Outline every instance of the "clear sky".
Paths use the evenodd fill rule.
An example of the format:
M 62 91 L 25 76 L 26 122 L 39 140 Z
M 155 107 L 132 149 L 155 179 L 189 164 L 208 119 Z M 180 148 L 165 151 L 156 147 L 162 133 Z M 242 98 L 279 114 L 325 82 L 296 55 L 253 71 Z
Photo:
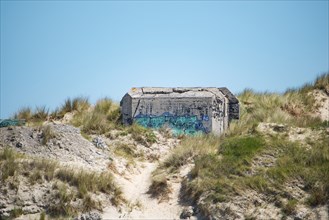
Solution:
M 67 97 L 88 96 L 91 102 L 106 96 L 118 101 L 131 87 L 152 86 L 172 87 L 181 86 L 197 86 L 228 87 L 234 94 L 251 87 L 257 91 L 268 91 L 281 92 L 290 87 L 297 87 L 314 80 L 316 76 L 329 70 L 328 57 L 328 1 L 166 1 L 7 1 L 1 1 L 1 118 L 12 116 L 15 111 L 24 106 L 34 107 L 44 105 L 52 110 L 63 103 Z

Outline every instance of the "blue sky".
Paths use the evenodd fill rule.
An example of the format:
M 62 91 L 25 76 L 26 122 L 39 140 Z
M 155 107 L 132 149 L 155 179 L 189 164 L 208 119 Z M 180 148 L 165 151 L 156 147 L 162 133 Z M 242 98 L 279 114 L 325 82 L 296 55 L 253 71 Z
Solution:
M 86 96 L 93 102 L 102 97 L 106 96 L 118 101 L 131 87 L 150 86 L 174 87 L 179 86 L 200 86 L 227 87 L 236 94 L 246 88 L 252 88 L 258 91 L 268 91 L 281 92 L 290 87 L 297 87 L 314 80 L 316 76 L 329 70 L 328 57 L 328 1 L 177 1 L 31 1 L 1 1 L 1 105 L 0 118 L 10 117 L 20 108 L 26 106 L 34 107 L 45 105 L 52 110 L 63 103 L 67 97 Z

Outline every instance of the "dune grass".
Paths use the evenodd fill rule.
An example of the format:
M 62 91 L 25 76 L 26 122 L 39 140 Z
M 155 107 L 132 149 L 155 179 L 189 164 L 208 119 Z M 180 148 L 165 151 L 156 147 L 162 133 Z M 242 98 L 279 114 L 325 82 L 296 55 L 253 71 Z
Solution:
M 234 182 L 239 176 L 243 176 L 250 168 L 253 157 L 258 153 L 264 150 L 266 147 L 264 139 L 260 136 L 246 136 L 244 137 L 234 137 L 228 138 L 221 142 L 217 147 L 215 152 L 202 155 L 199 155 L 195 160 L 195 165 L 191 172 L 191 181 L 185 183 L 184 187 L 185 194 L 188 195 L 196 201 L 204 192 L 211 191 L 212 193 L 207 197 L 214 202 L 218 202 L 223 201 L 235 191 Z
M 38 124 L 39 124 L 47 120 L 49 116 L 49 109 L 45 106 L 37 106 L 34 111 L 29 107 L 25 107 L 20 109 L 19 111 L 14 114 L 13 118 L 18 119 L 22 119 L 29 123 Z
M 56 137 L 56 133 L 53 130 L 50 125 L 44 125 L 40 127 L 39 130 L 41 130 L 42 134 L 42 139 L 41 143 L 44 145 L 45 145 L 49 142 L 48 141 Z
M 251 89 L 246 89 L 237 96 L 240 102 L 240 120 L 231 122 L 227 135 L 231 136 L 252 133 L 254 128 L 261 122 L 276 123 L 299 127 L 320 127 L 325 125 L 320 118 L 315 117 L 310 114 L 316 107 L 314 104 L 315 100 L 313 95 L 309 92 L 315 89 L 327 91 L 326 87 L 329 92 L 329 74 L 328 73 L 319 76 L 313 83 L 304 85 L 303 87 L 295 89 L 289 89 L 283 94 L 264 92 L 256 92 Z
M 14 188 L 18 189 L 22 177 L 26 178 L 31 186 L 45 182 L 53 182 L 54 184 L 51 197 L 54 201 L 46 210 L 47 213 L 55 217 L 64 216 L 72 216 L 76 214 L 80 211 L 89 211 L 93 209 L 101 209 L 102 204 L 98 201 L 94 200 L 92 195 L 101 192 L 110 195 L 112 204 L 117 206 L 124 201 L 120 188 L 115 184 L 113 176 L 110 172 L 104 172 L 100 173 L 64 167 L 52 160 L 39 158 L 31 158 L 16 152 L 11 148 L 7 147 L 0 150 L 0 184 L 16 184 Z M 82 205 L 80 206 L 73 205 L 75 200 L 82 199 Z
M 170 186 L 167 181 L 167 177 L 174 173 L 177 173 L 182 166 L 192 163 L 198 158 L 208 154 L 211 154 L 217 151 L 217 149 L 219 142 L 219 138 L 211 134 L 206 135 L 200 135 L 188 137 L 184 137 L 181 142 L 179 146 L 175 148 L 167 159 L 160 163 L 158 167 L 152 174 L 152 183 L 150 187 L 148 192 L 154 197 L 161 199 L 165 199 L 168 197 L 167 194 L 170 193 Z
M 130 135 L 136 142 L 145 146 L 149 147 L 157 141 L 155 135 L 151 129 L 145 128 L 137 124 L 134 124 L 130 126 L 123 126 L 121 123 L 121 114 L 119 105 L 115 103 L 109 98 L 105 97 L 97 101 L 93 108 L 86 97 L 77 97 L 73 99 L 67 98 L 61 107 L 56 109 L 51 114 L 46 107 L 37 107 L 35 111 L 28 107 L 22 108 L 15 114 L 14 118 L 23 119 L 30 125 L 34 125 L 41 126 L 44 134 L 43 144 L 47 143 L 49 139 L 53 138 L 53 134 L 49 128 L 41 125 L 41 124 L 49 119 L 54 119 L 58 120 L 64 117 L 65 114 L 70 112 L 73 113 L 73 117 L 69 123 L 76 127 L 79 127 L 83 136 L 89 139 L 90 135 L 100 135 L 104 134 L 106 136 L 110 135 L 110 131 L 114 129 L 122 131 L 121 134 Z
M 182 197 L 199 205 L 200 210 L 205 214 L 209 213 L 209 207 L 215 203 L 226 202 L 238 195 L 242 195 L 247 190 L 251 190 L 261 194 L 266 194 L 269 199 L 285 198 L 287 202 L 281 205 L 282 213 L 289 215 L 293 213 L 296 207 L 300 202 L 283 191 L 291 181 L 298 181 L 305 185 L 304 189 L 309 195 L 305 205 L 314 206 L 328 204 L 329 196 L 329 150 L 328 146 L 329 138 L 322 128 L 328 125 L 310 114 L 315 107 L 312 92 L 315 89 L 325 90 L 329 85 L 329 73 L 318 77 L 314 83 L 308 84 L 298 89 L 290 89 L 283 94 L 255 92 L 249 89 L 244 90 L 239 96 L 241 113 L 240 120 L 231 122 L 230 127 L 225 135 L 219 137 L 206 135 L 198 137 L 185 137 L 181 143 L 159 167 L 153 174 L 153 180 L 150 190 L 153 194 L 157 191 L 162 193 L 169 192 L 170 187 L 166 177 L 170 178 L 170 174 L 176 172 L 184 165 L 190 163 L 195 164 L 188 177 L 184 179 L 181 193 Z M 310 149 L 297 142 L 290 142 L 286 136 L 264 136 L 256 131 L 259 122 L 264 122 L 280 124 L 287 126 L 301 127 L 322 130 L 322 138 L 310 142 Z M 265 154 L 274 155 L 273 165 L 269 167 L 253 167 L 253 161 Z M 202 197 L 202 204 L 198 203 Z
M 91 111 L 82 111 L 75 114 L 71 122 L 74 126 L 81 127 L 82 132 L 89 134 L 104 134 L 113 128 L 117 126 L 120 115 L 119 107 L 117 104 L 113 103 L 111 99 L 107 98 L 103 98 L 98 101 L 95 106 Z
M 243 193 L 247 189 L 254 190 L 260 193 L 268 195 L 269 199 L 276 196 L 288 199 L 288 203 L 282 206 L 282 212 L 286 214 L 291 214 L 294 208 L 299 202 L 291 199 L 291 195 L 283 192 L 287 183 L 293 180 L 297 180 L 306 186 L 303 189 L 310 195 L 305 205 L 314 206 L 328 204 L 329 194 L 329 149 L 327 143 L 329 143 L 329 138 L 326 136 L 310 149 L 301 146 L 297 143 L 293 143 L 286 140 L 274 139 L 267 140 L 258 135 L 248 136 L 244 137 L 231 137 L 224 140 L 218 148 L 218 152 L 197 157 L 195 160 L 195 165 L 190 174 L 190 179 L 186 179 L 183 183 L 182 196 L 197 203 L 202 195 L 204 203 L 203 212 L 208 213 L 206 204 L 210 205 L 219 202 L 227 202 L 235 196 Z M 265 169 L 260 169 L 253 175 L 248 174 L 252 167 L 252 162 L 256 155 L 260 155 L 269 150 L 280 152 L 277 156 L 277 160 L 273 166 Z

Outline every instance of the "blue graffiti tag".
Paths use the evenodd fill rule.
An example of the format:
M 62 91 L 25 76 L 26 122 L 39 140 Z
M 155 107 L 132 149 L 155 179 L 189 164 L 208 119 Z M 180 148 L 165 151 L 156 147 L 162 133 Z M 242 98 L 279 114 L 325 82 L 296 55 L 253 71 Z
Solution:
M 196 115 L 191 115 L 177 116 L 166 112 L 159 116 L 142 114 L 137 115 L 134 119 L 135 122 L 142 126 L 152 128 L 158 129 L 166 125 L 171 129 L 174 134 L 174 135 L 187 134 L 191 135 L 202 132 L 205 133 L 209 133 L 208 129 L 203 126 L 202 120 L 206 121 L 209 120 L 208 116 L 202 116 L 201 120 L 199 120 Z

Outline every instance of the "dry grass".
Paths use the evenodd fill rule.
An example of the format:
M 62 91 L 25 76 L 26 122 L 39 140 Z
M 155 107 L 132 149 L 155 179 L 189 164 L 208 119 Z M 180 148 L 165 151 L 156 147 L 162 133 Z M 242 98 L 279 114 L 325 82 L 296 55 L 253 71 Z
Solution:
M 185 164 L 193 162 L 195 167 L 190 171 L 190 176 L 183 181 L 182 197 L 197 204 L 202 195 L 203 205 L 199 207 L 204 213 L 209 213 L 208 207 L 214 204 L 229 201 L 249 189 L 256 191 L 261 194 L 266 194 L 270 198 L 283 190 L 286 184 L 293 180 L 301 181 L 305 185 L 304 189 L 310 196 L 307 201 L 307 205 L 314 206 L 328 204 L 329 194 L 329 150 L 328 146 L 329 138 L 324 130 L 322 138 L 310 142 L 311 148 L 306 148 L 297 143 L 290 142 L 283 136 L 277 137 L 261 136 L 255 129 L 260 122 L 274 123 L 289 126 L 303 127 L 322 130 L 321 126 L 326 126 L 319 118 L 314 118 L 310 114 L 314 108 L 314 99 L 310 91 L 317 89 L 325 90 L 328 86 L 329 75 L 325 74 L 317 78 L 313 84 L 309 84 L 299 89 L 292 89 L 283 94 L 269 93 L 261 93 L 248 89 L 242 92 L 238 97 L 240 101 L 241 119 L 237 121 L 233 121 L 225 137 L 209 139 L 204 137 L 195 139 L 191 137 L 183 139 L 181 146 L 177 147 L 168 158 L 152 176 L 157 177 L 163 173 L 167 175 L 176 171 Z M 254 172 L 253 161 L 264 153 L 275 155 L 275 160 L 273 166 L 267 168 L 261 167 Z M 290 215 L 294 213 L 296 207 L 300 202 L 285 193 L 279 193 L 278 197 L 283 197 L 288 201 L 280 207 L 285 215 Z M 158 181 L 153 181 L 155 190 L 166 189 L 166 180 Z
M 52 196 L 53 197 L 53 201 L 49 206 L 47 210 L 47 211 L 52 217 L 67 216 L 71 216 L 76 215 L 78 211 L 77 208 L 72 205 L 72 201 L 76 198 L 74 194 L 65 183 L 56 183 L 53 188 L 54 188 L 54 192 Z
M 59 114 L 63 117 L 66 113 L 75 111 L 80 112 L 85 111 L 89 109 L 90 105 L 89 101 L 87 97 L 77 97 L 73 99 L 67 98 L 64 103 L 61 107 L 59 111 Z
M 314 108 L 314 99 L 313 95 L 309 93 L 307 89 L 302 89 L 288 90 L 283 95 L 274 93 L 266 93 L 255 92 L 251 89 L 247 89 L 238 95 L 238 99 L 240 100 L 240 115 L 241 119 L 237 121 L 233 121 L 230 125 L 230 127 L 227 133 L 229 136 L 236 135 L 248 134 L 253 132 L 255 127 L 261 122 L 285 124 L 287 125 L 301 127 L 314 127 L 321 126 L 322 123 L 320 118 L 314 117 L 310 114 Z
M 111 101 L 112 100 L 108 98 L 104 98 L 96 102 L 95 106 L 92 111 L 82 111 L 75 114 L 71 122 L 74 126 L 81 127 L 82 132 L 89 134 L 104 134 L 114 127 L 118 126 L 120 114 L 119 106 Z
M 160 173 L 154 172 L 152 176 L 152 183 L 150 187 L 149 188 L 148 193 L 151 194 L 152 197 L 159 199 L 159 201 L 164 201 L 169 199 L 169 195 L 171 191 L 171 187 L 168 181 L 167 180 L 167 173 L 165 172 Z
M 17 161 L 18 159 L 22 157 L 22 155 L 18 154 L 17 154 L 12 150 L 9 148 L 5 148 L 1 151 L 0 152 L 0 165 L 1 171 L 0 176 L 1 178 L 0 179 L 3 183 L 8 177 L 11 177 L 15 175 L 19 169 L 19 164 Z
M 14 118 L 17 119 L 21 119 L 26 121 L 30 121 L 32 119 L 33 113 L 30 107 L 25 107 L 21 108 L 16 114 L 15 112 Z
M 194 162 L 195 158 L 200 156 L 213 153 L 217 151 L 217 147 L 219 146 L 220 140 L 217 136 L 209 134 L 210 135 L 200 135 L 191 137 L 187 137 L 182 140 L 179 146 L 175 148 L 169 157 L 160 165 L 160 169 L 166 169 L 170 172 L 176 172 L 182 166 L 188 163 Z
M 25 107 L 21 109 L 16 113 L 14 114 L 14 118 L 17 119 L 22 119 L 26 121 L 26 122 L 35 123 L 39 123 L 43 122 L 47 120 L 49 115 L 49 109 L 44 106 L 38 106 L 33 112 L 32 109 L 29 107 Z
M 141 126 L 135 123 L 134 123 L 130 126 L 129 126 L 125 129 L 127 133 L 131 134 L 131 136 L 136 142 L 141 144 L 147 147 L 149 147 L 154 143 L 156 143 L 156 137 L 152 130 Z
M 302 189 L 311 194 L 306 203 L 311 206 L 323 205 L 328 203 L 329 195 L 329 147 L 328 149 L 329 137 L 323 133 L 323 137 L 313 144 L 312 148 L 308 149 L 284 139 L 275 137 L 267 138 L 257 135 L 248 135 L 244 137 L 238 136 L 227 137 L 220 145 L 218 152 L 205 154 L 195 158 L 195 165 L 190 174 L 191 179 L 187 179 L 183 182 L 182 195 L 191 201 L 198 202 L 202 194 L 204 202 L 209 205 L 220 202 L 226 202 L 247 189 L 251 189 L 263 194 L 267 195 L 269 199 L 284 189 L 286 183 L 292 180 L 301 181 L 306 186 Z M 260 155 L 265 152 L 278 152 L 275 163 L 272 167 L 260 169 L 255 173 L 251 175 L 249 174 L 252 168 L 252 162 L 257 155 Z M 288 215 L 293 213 L 296 205 L 299 201 L 292 200 L 285 204 L 281 207 L 283 212 Z M 291 194 L 283 193 L 279 195 L 291 200 Z M 207 210 L 207 205 L 203 206 L 205 213 Z
M 98 174 L 99 173 L 91 172 L 87 172 L 82 170 L 78 171 L 76 171 L 70 168 L 60 168 L 56 173 L 56 178 L 71 185 L 77 187 L 80 196 L 83 197 L 85 196 L 87 192 L 98 192 L 98 191 L 106 193 L 110 193 L 114 191 L 119 191 L 119 188 L 115 185 L 113 176 L 110 173 L 106 172 Z
M 120 143 L 118 144 L 116 144 L 114 150 L 115 155 L 122 157 L 126 159 L 132 163 L 133 163 L 134 158 L 141 158 L 145 155 L 141 154 L 143 153 L 137 152 L 136 146 L 130 144 Z
M 102 206 L 101 202 L 94 200 L 90 194 L 87 194 L 83 199 L 83 210 L 81 211 L 85 212 L 89 212 L 96 209 L 97 210 L 102 211 Z
M 323 74 L 319 76 L 318 76 L 314 83 L 314 87 L 317 89 L 319 89 L 325 91 L 329 96 L 329 73 L 325 73 L 327 74 Z
M 181 142 L 179 146 L 175 148 L 167 159 L 161 163 L 157 169 L 152 173 L 152 183 L 149 189 L 149 193 L 153 196 L 160 199 L 160 200 L 164 200 L 168 198 L 168 195 L 171 191 L 170 186 L 167 180 L 170 174 L 178 172 L 181 167 L 189 163 L 193 163 L 198 158 L 208 154 L 211 154 L 216 152 L 220 142 L 220 139 L 216 136 L 208 134 L 210 135 L 200 135 L 189 137 L 185 137 Z
M 49 142 L 48 141 L 56 137 L 56 134 L 53 130 L 50 125 L 46 125 L 42 126 L 38 129 L 42 131 L 42 144 L 45 145 Z
M 57 163 L 48 159 L 30 158 L 16 152 L 11 148 L 5 148 L 0 151 L 0 178 L 1 184 L 7 184 L 15 183 L 14 189 L 18 189 L 20 183 L 17 179 L 22 178 L 26 178 L 31 186 L 37 183 L 41 184 L 46 181 L 50 182 L 50 181 L 54 182 L 52 197 L 53 203 L 46 209 L 47 213 L 55 217 L 64 216 L 72 216 L 81 211 L 89 211 L 93 209 L 101 210 L 101 203 L 91 198 L 93 194 L 101 192 L 109 195 L 113 205 L 118 205 L 124 201 L 120 188 L 116 186 L 112 173 L 107 172 L 99 173 L 93 172 L 89 172 L 82 170 L 75 170 L 61 166 Z M 81 205 L 77 206 L 76 201 L 81 200 Z

